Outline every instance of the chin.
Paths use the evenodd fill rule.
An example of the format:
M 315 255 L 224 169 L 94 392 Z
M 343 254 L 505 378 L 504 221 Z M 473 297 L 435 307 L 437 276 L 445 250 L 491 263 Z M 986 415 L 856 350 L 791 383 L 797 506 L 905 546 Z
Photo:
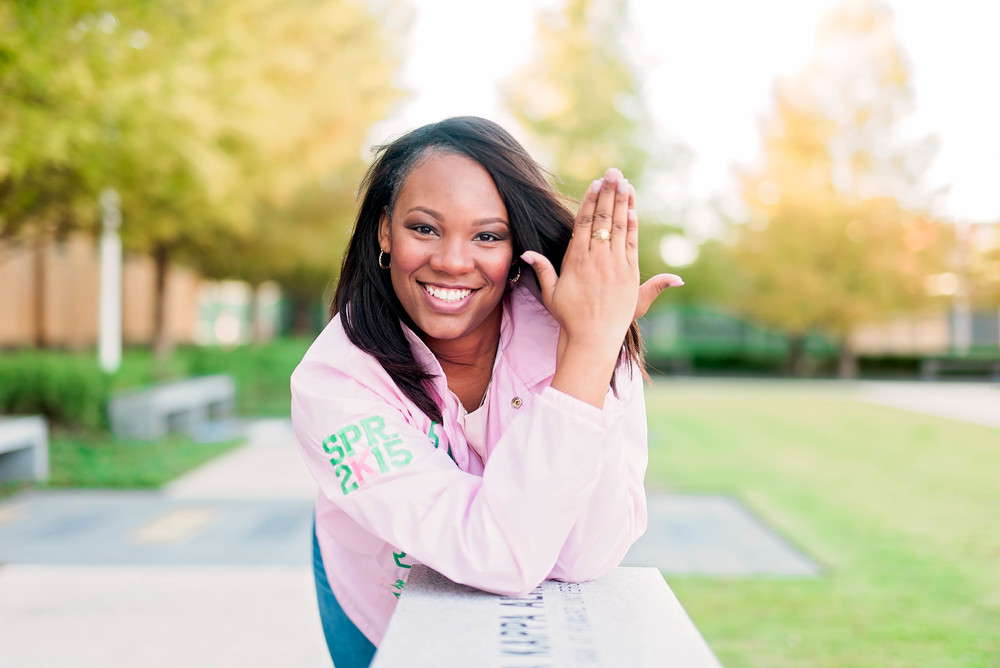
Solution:
M 465 329 L 459 329 L 435 327 L 432 326 L 422 330 L 425 337 L 442 341 L 446 341 L 457 340 L 470 333 Z

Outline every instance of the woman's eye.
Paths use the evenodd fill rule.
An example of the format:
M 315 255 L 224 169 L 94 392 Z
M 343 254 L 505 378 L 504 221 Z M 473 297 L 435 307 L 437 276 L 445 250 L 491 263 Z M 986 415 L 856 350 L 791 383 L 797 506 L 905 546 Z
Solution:
M 434 232 L 433 228 L 427 225 L 416 225 L 411 228 L 412 229 L 419 234 L 433 234 Z
M 493 241 L 497 241 L 501 240 L 499 236 L 493 233 L 485 232 L 481 233 L 475 237 L 475 240 L 480 241 L 486 241 L 488 242 Z

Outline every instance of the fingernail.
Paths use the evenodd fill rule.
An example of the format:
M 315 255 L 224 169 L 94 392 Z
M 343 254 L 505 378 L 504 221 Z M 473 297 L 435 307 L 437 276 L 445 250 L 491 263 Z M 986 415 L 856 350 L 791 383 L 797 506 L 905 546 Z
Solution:
M 627 220 L 630 222 L 637 222 L 637 211 L 633 208 L 629 208 L 627 214 Z
M 618 168 L 611 167 L 607 170 L 604 178 L 608 180 L 615 181 L 620 180 L 624 177 L 622 173 Z
M 596 194 L 600 190 L 602 183 L 603 179 L 597 179 L 592 182 L 588 188 L 588 194 Z
M 629 192 L 630 185 L 627 179 L 622 178 L 618 181 L 617 188 L 618 193 L 625 194 Z
M 534 258 L 526 252 L 520 256 L 521 259 L 529 265 L 533 265 L 534 263 Z

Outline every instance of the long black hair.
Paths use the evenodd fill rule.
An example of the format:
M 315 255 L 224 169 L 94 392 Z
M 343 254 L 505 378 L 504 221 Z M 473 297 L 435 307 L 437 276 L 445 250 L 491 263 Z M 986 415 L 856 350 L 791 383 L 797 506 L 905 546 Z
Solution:
M 508 212 L 515 262 L 526 249 L 542 253 L 559 270 L 572 233 L 574 217 L 567 200 L 548 183 L 546 173 L 508 132 L 492 121 L 476 117 L 454 117 L 418 128 L 387 144 L 375 148 L 375 160 L 360 183 L 360 206 L 352 235 L 342 263 L 340 277 L 330 307 L 330 317 L 339 313 L 347 336 L 354 345 L 375 357 L 401 390 L 431 419 L 441 422 L 441 409 L 428 393 L 424 382 L 433 377 L 414 357 L 399 322 L 416 329 L 395 294 L 388 271 L 379 267 L 379 224 L 384 211 L 391 212 L 408 174 L 428 156 L 443 153 L 462 155 L 476 161 L 490 174 Z M 641 343 L 637 323 L 632 323 L 619 356 L 619 365 L 628 358 L 644 369 Z

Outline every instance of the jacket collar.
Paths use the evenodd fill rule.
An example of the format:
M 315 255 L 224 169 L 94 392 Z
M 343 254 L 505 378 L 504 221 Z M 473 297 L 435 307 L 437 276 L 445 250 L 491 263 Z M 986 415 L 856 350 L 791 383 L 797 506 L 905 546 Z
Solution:
M 523 271 L 522 279 L 504 296 L 505 304 L 501 325 L 501 346 L 506 361 L 517 378 L 528 388 L 555 374 L 555 356 L 560 328 L 558 324 L 541 302 L 540 291 L 533 274 Z

